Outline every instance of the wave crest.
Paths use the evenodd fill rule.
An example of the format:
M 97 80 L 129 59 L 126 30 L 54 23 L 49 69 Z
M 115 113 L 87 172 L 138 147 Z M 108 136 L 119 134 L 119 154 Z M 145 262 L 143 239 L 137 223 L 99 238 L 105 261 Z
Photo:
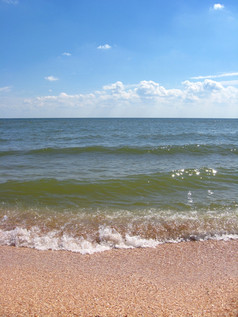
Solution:
M 215 240 L 238 240 L 238 234 L 221 234 L 198 236 L 191 235 L 187 238 L 168 239 L 164 241 L 160 241 L 156 239 L 147 239 L 134 235 L 128 233 L 124 236 L 115 229 L 108 226 L 101 226 L 99 229 L 99 237 L 95 240 L 89 239 L 91 238 L 86 239 L 82 237 L 74 237 L 65 233 L 60 235 L 58 231 L 54 230 L 47 233 L 44 233 L 36 226 L 29 229 L 18 227 L 12 230 L 6 231 L 0 230 L 0 245 L 4 245 L 33 248 L 39 250 L 64 250 L 74 252 L 78 252 L 82 254 L 92 254 L 96 252 L 100 252 L 115 249 L 143 248 L 154 247 L 163 243 L 176 243 L 184 241 L 192 241 L 197 240 L 201 241 L 210 239 Z

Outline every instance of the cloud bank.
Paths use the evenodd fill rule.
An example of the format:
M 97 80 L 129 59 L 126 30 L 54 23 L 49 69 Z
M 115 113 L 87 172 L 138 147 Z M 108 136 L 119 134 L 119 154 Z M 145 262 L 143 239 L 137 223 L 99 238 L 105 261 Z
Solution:
M 142 81 L 137 84 L 131 85 L 126 85 L 119 81 L 105 86 L 100 90 L 85 94 L 68 94 L 65 92 L 55 95 L 40 96 L 24 100 L 22 107 L 26 109 L 30 109 L 38 116 L 75 117 L 238 117 L 238 88 L 231 86 L 225 86 L 221 83 L 210 79 L 206 79 L 202 81 L 193 82 L 188 80 L 184 81 L 181 89 L 168 89 L 153 81 Z

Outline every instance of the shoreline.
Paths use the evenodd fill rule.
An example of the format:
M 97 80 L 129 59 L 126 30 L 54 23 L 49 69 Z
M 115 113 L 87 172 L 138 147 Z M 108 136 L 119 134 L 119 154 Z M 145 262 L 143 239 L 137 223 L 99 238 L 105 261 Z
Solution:
M 199 241 L 183 242 L 176 244 L 165 244 L 159 245 L 155 248 L 117 249 L 86 255 L 64 251 L 40 251 L 32 249 L 0 246 L 0 316 L 101 316 L 224 316 L 238 316 L 238 240 L 224 241 L 209 241 Z

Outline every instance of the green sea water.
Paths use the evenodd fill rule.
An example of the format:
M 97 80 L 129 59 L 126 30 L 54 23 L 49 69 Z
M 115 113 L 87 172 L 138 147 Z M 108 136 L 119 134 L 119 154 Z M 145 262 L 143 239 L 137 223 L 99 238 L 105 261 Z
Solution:
M 160 243 L 207 239 L 238 239 L 238 119 L 0 119 L 0 244 L 30 247 L 40 249 L 67 250 L 85 253 L 107 250 L 113 248 L 152 247 Z

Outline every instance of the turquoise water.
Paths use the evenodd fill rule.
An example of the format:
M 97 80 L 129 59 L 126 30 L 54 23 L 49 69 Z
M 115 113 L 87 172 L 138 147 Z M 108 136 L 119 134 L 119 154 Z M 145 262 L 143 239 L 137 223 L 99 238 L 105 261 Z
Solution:
M 219 119 L 1 119 L 0 124 L 0 244 L 4 244 L 56 250 L 64 249 L 84 253 L 89 253 L 116 248 L 141 247 L 154 246 L 159 243 L 206 239 L 237 239 L 238 232 L 238 119 Z

